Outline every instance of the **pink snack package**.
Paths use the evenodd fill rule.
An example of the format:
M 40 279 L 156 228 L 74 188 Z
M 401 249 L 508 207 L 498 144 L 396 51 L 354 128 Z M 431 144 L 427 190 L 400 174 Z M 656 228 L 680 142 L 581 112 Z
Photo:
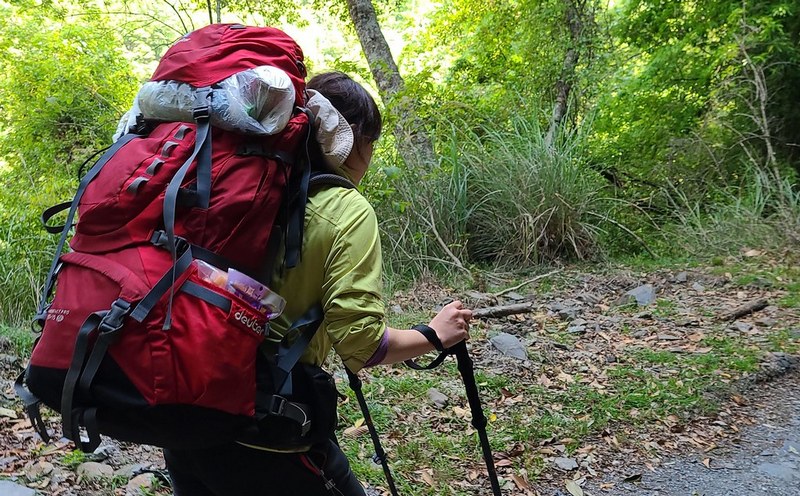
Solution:
M 266 286 L 246 275 L 232 268 L 228 270 L 227 286 L 227 290 L 243 299 L 252 307 L 266 316 L 268 320 L 273 319 L 281 314 L 285 306 L 285 300 L 279 295 L 273 292 Z

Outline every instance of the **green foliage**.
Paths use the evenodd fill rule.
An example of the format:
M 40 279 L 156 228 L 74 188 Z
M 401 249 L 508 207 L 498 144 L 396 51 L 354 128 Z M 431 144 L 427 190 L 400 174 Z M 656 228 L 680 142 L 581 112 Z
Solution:
M 24 357 L 30 356 L 35 337 L 34 333 L 29 328 L 13 327 L 0 323 L 0 337 L 10 343 L 11 349 L 15 356 Z M 4 351 L 1 346 L 0 351 Z
M 3 282 L 3 294 L 0 300 L 0 321 L 19 323 L 29 320 L 42 275 L 52 255 L 52 240 L 41 229 L 38 218 L 44 208 L 69 198 L 75 187 L 78 166 L 94 150 L 108 144 L 117 120 L 132 100 L 135 88 L 130 65 L 119 49 L 120 43 L 114 32 L 95 16 L 88 15 L 77 22 L 70 22 L 47 17 L 48 11 L 25 11 L 3 6 L 0 24 L 0 142 L 0 218 L 0 278 Z
M 714 196 L 720 199 L 715 204 L 708 205 L 692 200 L 678 189 L 672 189 L 670 197 L 676 222 L 666 228 L 672 246 L 679 250 L 687 251 L 694 256 L 702 258 L 711 258 L 715 255 L 736 255 L 742 247 L 754 247 L 770 249 L 790 248 L 800 243 L 800 191 L 795 190 L 793 180 L 774 176 L 769 172 L 753 168 L 748 172 L 742 185 L 720 187 L 714 191 Z

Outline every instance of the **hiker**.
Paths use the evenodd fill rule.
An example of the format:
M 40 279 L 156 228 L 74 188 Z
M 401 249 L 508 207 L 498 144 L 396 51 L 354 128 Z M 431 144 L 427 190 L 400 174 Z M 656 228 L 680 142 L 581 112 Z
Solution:
M 270 287 L 288 300 L 283 314 L 270 323 L 271 332 L 280 336 L 310 307 L 320 303 L 324 316 L 322 325 L 303 355 L 302 362 L 320 366 L 332 349 L 341 357 L 346 367 L 353 372 L 375 365 L 397 363 L 432 351 L 434 347 L 421 332 L 387 327 L 381 289 L 381 251 L 378 226 L 374 211 L 365 198 L 352 188 L 323 185 L 311 189 L 305 215 L 305 228 L 300 262 L 295 268 L 277 268 Z M 175 496 L 280 495 L 365 495 L 364 490 L 350 470 L 349 463 L 334 439 L 316 445 L 277 450 L 271 447 L 239 442 L 204 449 L 165 449 L 164 453 Z M 319 74 L 308 82 L 308 106 L 316 118 L 313 129 L 317 142 L 311 144 L 310 155 L 313 169 L 338 175 L 357 185 L 367 172 L 382 125 L 380 113 L 375 102 L 364 88 L 342 72 Z M 445 306 L 428 324 L 446 348 L 467 339 L 472 312 L 457 300 Z

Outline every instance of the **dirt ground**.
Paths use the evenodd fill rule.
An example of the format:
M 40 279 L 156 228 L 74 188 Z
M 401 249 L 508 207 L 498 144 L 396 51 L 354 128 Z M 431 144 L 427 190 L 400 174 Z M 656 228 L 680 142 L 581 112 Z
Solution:
M 531 357 L 526 363 L 503 355 L 487 340 L 471 340 L 470 347 L 478 367 L 491 368 L 524 381 L 537 382 L 557 391 L 574 376 L 602 386 L 604 365 L 618 361 L 632 347 L 672 353 L 704 354 L 703 337 L 714 332 L 745 338 L 755 344 L 768 342 L 772 328 L 788 329 L 790 339 L 800 341 L 800 309 L 779 307 L 772 304 L 787 294 L 758 278 L 749 283 L 734 283 L 735 276 L 714 274 L 704 269 L 687 270 L 570 275 L 570 282 L 543 297 L 518 291 L 491 294 L 472 291 L 459 296 L 475 308 L 531 301 L 531 313 L 485 320 L 485 328 L 517 336 Z M 524 491 L 513 484 L 506 484 L 504 494 L 537 494 L 543 496 L 653 495 L 698 496 L 800 495 L 800 374 L 795 357 L 776 356 L 776 371 L 742 383 L 740 395 L 720 397 L 724 404 L 716 417 L 699 419 L 682 432 L 663 425 L 655 437 L 639 436 L 642 445 L 658 441 L 663 450 L 652 455 L 645 446 L 620 445 L 597 438 L 591 470 L 563 471 L 550 467 Z M 133 496 L 170 494 L 152 474 L 164 469 L 159 449 L 124 444 L 107 439 L 95 454 L 84 457 L 74 455 L 71 443 L 63 439 L 43 446 L 25 417 L 13 392 L 13 380 L 24 364 L 11 350 L 10 344 L 0 342 L 0 496 L 52 495 L 57 496 Z M 645 284 L 653 286 L 662 305 L 619 313 L 613 309 L 629 290 Z M 770 300 L 770 306 L 734 325 L 719 329 L 719 315 L 743 304 L 760 299 Z M 420 296 L 420 292 L 396 296 L 395 306 L 430 308 L 441 301 L 442 293 Z M 518 408 L 506 397 L 486 404 L 501 416 L 504 408 Z M 557 340 L 560 335 L 573 335 L 568 346 Z M 58 418 L 54 414 L 48 422 L 58 432 Z M 502 468 L 500 475 L 510 480 L 509 466 Z M 417 494 L 426 494 L 424 484 Z

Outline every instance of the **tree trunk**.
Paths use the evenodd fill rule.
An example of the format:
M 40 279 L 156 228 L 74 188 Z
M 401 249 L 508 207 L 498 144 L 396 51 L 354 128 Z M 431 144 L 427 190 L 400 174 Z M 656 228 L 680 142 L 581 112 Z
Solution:
M 430 169 L 435 163 L 435 157 L 431 141 L 416 113 L 414 101 L 401 95 L 405 85 L 378 22 L 375 10 L 370 0 L 347 0 L 349 13 L 381 98 L 388 110 L 397 116 L 394 132 L 399 153 L 409 167 Z
M 566 0 L 567 5 L 566 18 L 566 23 L 569 29 L 569 47 L 565 55 L 560 77 L 556 83 L 556 98 L 545 140 L 545 144 L 548 148 L 552 146 L 565 117 L 568 107 L 576 68 L 579 60 L 584 28 L 583 16 L 586 10 L 586 0 Z

